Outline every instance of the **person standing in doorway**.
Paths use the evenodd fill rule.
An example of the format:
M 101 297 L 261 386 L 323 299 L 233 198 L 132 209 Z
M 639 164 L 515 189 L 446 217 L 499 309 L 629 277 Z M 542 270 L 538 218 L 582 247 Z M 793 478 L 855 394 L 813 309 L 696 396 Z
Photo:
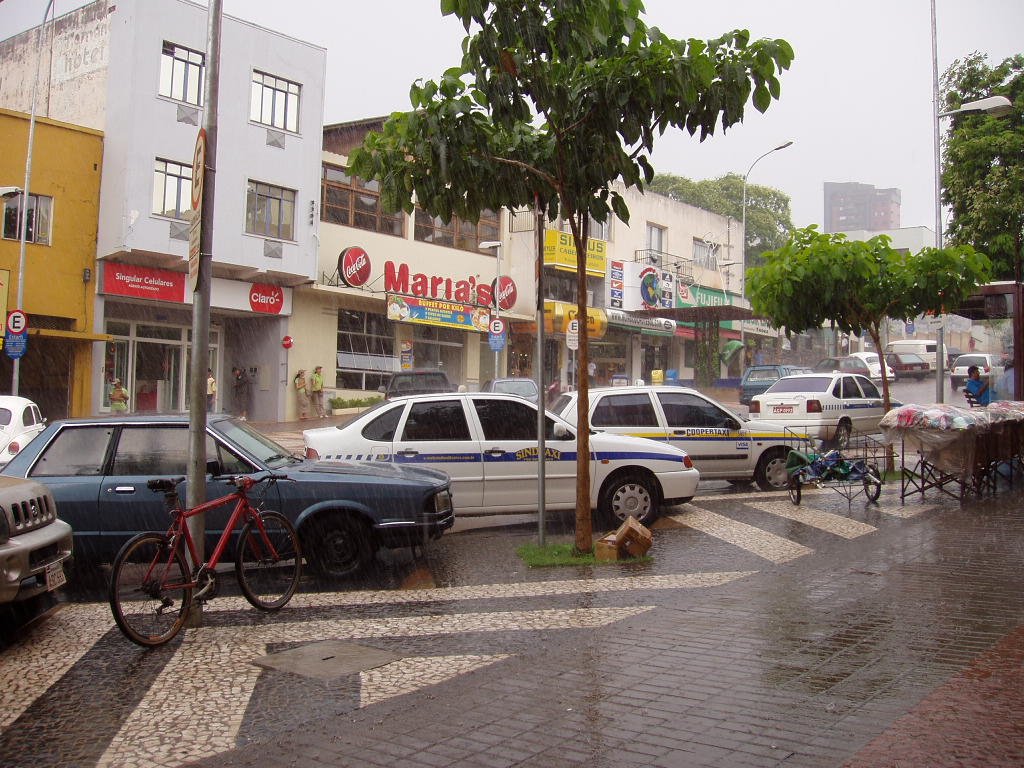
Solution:
M 247 374 L 245 370 L 235 366 L 232 370 L 233 378 L 233 389 L 235 413 L 241 420 L 246 422 L 249 408 L 249 402 L 251 394 L 251 385 Z
M 309 397 L 307 387 L 307 383 L 304 369 L 300 369 L 293 380 L 293 385 L 296 391 L 298 404 L 299 419 L 302 420 L 309 418 Z
M 122 384 L 119 378 L 115 378 L 112 382 L 112 387 L 109 398 L 110 402 L 110 408 L 112 412 L 124 412 L 128 411 L 129 392 Z
M 216 380 L 211 369 L 208 368 L 207 387 L 207 411 L 211 414 L 214 410 L 216 401 L 217 385 Z
M 324 401 L 322 367 L 318 365 L 315 368 L 310 380 L 310 388 L 313 407 L 317 418 L 326 418 Z

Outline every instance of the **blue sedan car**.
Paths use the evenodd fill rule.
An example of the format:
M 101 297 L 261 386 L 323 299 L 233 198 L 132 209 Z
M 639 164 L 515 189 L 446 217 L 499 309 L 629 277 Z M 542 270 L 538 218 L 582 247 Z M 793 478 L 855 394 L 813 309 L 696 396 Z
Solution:
M 224 479 L 267 470 L 287 475 L 289 480 L 265 486 L 264 507 L 282 511 L 296 527 L 311 566 L 325 577 L 350 576 L 370 561 L 380 547 L 411 546 L 439 536 L 455 523 L 449 481 L 444 473 L 431 469 L 381 464 L 309 461 L 296 456 L 246 424 L 226 415 L 209 415 L 206 438 L 207 478 L 206 499 L 218 498 L 235 490 Z M 91 565 L 111 561 L 123 543 L 139 531 L 167 529 L 169 521 L 163 494 L 147 489 L 147 479 L 182 476 L 187 473 L 189 434 L 188 416 L 121 416 L 54 421 L 3 468 L 2 475 L 34 479 L 51 489 L 60 517 L 72 526 L 76 559 Z M 222 531 L 231 510 L 230 506 L 206 515 L 208 553 Z

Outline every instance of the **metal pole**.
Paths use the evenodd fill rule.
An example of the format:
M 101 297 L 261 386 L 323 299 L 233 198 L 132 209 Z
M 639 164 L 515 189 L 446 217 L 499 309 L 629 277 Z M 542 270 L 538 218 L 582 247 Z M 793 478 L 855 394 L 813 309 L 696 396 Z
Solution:
M 500 303 L 499 298 L 501 271 L 501 261 L 502 245 L 498 244 L 495 249 L 496 257 L 496 277 L 494 289 L 494 295 L 495 317 L 500 319 Z M 499 368 L 501 351 L 495 348 L 494 353 L 494 379 L 499 378 Z
M 42 45 L 46 20 L 53 7 L 53 0 L 48 0 L 37 37 L 37 63 L 31 103 L 24 180 L 21 195 L 21 203 L 19 213 L 19 262 L 16 309 L 24 311 L 24 297 L 28 215 L 28 209 L 30 201 L 30 186 L 35 130 L 39 75 L 42 57 Z M 20 357 L 14 357 L 12 361 L 12 375 L 11 394 L 15 396 L 19 395 L 20 374 Z
M 936 25 L 936 11 L 935 0 L 930 0 L 932 64 L 933 72 L 933 122 L 935 221 L 935 230 L 936 248 L 943 248 L 943 230 L 941 206 L 941 181 L 939 85 Z M 936 333 L 936 403 L 944 403 L 944 366 L 945 362 L 944 341 L 944 331 L 941 324 Z
M 187 476 L 187 506 L 192 507 L 206 501 L 206 386 L 209 355 L 210 299 L 212 261 L 219 91 L 219 67 L 221 43 L 222 0 L 210 0 L 208 12 L 208 35 L 203 127 L 206 132 L 206 155 L 203 184 L 199 271 L 197 283 L 193 296 L 191 363 L 188 380 L 190 397 L 189 420 L 189 458 Z M 205 514 L 198 514 L 188 521 L 200 561 L 204 561 Z M 194 601 L 189 626 L 197 626 L 201 621 L 200 601 Z
M 537 430 L 538 446 L 538 540 L 539 546 L 545 546 L 545 500 L 546 496 L 545 471 L 546 389 L 544 385 L 544 306 L 543 280 L 544 260 L 544 212 L 541 207 L 539 194 L 535 194 L 536 238 L 535 280 L 537 337 L 534 368 L 539 393 Z

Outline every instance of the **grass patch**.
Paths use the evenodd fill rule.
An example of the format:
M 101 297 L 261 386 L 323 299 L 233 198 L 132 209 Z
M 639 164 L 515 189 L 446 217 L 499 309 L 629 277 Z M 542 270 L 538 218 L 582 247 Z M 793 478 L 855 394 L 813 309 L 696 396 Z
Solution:
M 533 543 L 521 545 L 515 552 L 530 568 L 590 565 L 610 565 L 623 562 L 642 562 L 650 560 L 649 556 L 638 558 L 626 558 L 615 561 L 597 561 L 593 553 L 576 553 L 575 544 L 571 542 L 566 543 L 548 544 L 543 547 Z

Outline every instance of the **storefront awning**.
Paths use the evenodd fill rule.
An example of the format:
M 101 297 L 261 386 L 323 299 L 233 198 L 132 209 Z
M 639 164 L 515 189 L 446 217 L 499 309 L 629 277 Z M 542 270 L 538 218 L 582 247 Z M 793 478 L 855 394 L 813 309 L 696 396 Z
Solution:
M 113 341 L 113 336 L 109 334 L 84 332 L 42 328 L 30 328 L 28 330 L 28 334 L 34 336 L 63 338 L 75 341 L 90 342 L 108 342 Z
M 721 322 L 750 320 L 756 317 L 750 308 L 734 305 L 710 305 L 670 308 L 662 308 L 634 311 L 633 314 L 642 317 L 666 318 L 680 322 Z

